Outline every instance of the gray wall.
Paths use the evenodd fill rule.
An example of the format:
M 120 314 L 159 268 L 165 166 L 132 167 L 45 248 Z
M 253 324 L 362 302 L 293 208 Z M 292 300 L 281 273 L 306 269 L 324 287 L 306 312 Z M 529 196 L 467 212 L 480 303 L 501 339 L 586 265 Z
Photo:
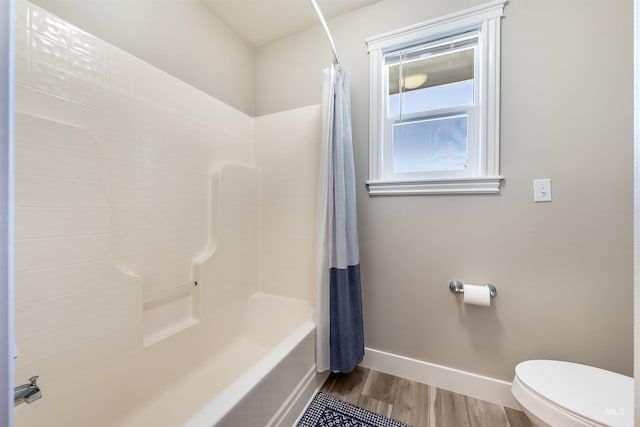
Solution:
M 352 71 L 352 106 L 357 181 L 366 343 L 369 347 L 510 381 L 516 362 L 534 358 L 566 359 L 632 375 L 633 363 L 633 0 L 606 2 L 595 0 L 512 0 L 506 7 L 503 21 L 501 167 L 505 179 L 500 196 L 453 196 L 369 197 L 364 185 L 368 171 L 368 57 L 364 41 L 367 37 L 483 3 L 479 0 L 386 0 L 329 21 L 343 64 Z M 256 52 L 256 114 L 260 115 L 321 102 L 321 69 L 329 64 L 331 55 L 319 26 L 262 47 Z M 453 279 L 474 283 L 493 282 L 500 292 L 491 308 L 462 307 L 446 286 Z M 552 178 L 554 202 L 533 204 L 532 179 Z
M 253 115 L 254 91 L 254 51 L 231 29 L 198 0 L 108 0 L 31 0 L 36 4 L 81 28 L 184 81 L 247 114 Z

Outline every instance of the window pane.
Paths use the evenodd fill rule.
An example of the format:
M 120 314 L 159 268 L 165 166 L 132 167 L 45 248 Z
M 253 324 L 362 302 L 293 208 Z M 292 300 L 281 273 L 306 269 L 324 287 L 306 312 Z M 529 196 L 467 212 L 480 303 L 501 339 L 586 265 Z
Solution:
M 459 116 L 415 122 L 394 124 L 393 129 L 393 173 L 429 172 L 434 171 L 458 171 L 467 169 L 468 150 L 467 127 L 468 120 L 467 116 Z
M 400 117 L 400 108 L 399 101 L 403 99 L 402 114 L 408 114 L 458 106 L 473 104 L 473 80 L 466 80 L 433 87 L 425 88 L 400 94 L 396 94 L 389 96 L 388 104 L 389 108 L 389 117 Z
M 422 111 L 426 111 L 462 105 L 468 105 L 474 103 L 474 63 L 475 47 L 445 53 L 406 60 L 404 55 L 400 55 L 400 61 L 388 67 L 388 113 L 390 117 L 395 117 Z

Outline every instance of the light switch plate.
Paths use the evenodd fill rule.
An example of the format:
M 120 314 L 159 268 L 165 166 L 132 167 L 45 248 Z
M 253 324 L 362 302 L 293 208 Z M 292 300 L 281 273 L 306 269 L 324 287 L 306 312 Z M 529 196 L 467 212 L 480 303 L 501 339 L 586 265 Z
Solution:
M 551 179 L 537 179 L 533 181 L 534 197 L 534 202 L 548 202 L 552 201 Z

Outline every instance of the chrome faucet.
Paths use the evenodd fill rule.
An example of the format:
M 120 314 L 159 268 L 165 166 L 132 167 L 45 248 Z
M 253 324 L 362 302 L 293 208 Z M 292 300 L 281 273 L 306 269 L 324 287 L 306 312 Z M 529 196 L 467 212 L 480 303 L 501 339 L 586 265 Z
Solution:
M 39 377 L 38 376 L 34 376 L 29 379 L 30 383 L 21 385 L 14 388 L 14 407 L 22 403 L 26 403 L 29 404 L 41 398 L 42 394 L 36 382 Z

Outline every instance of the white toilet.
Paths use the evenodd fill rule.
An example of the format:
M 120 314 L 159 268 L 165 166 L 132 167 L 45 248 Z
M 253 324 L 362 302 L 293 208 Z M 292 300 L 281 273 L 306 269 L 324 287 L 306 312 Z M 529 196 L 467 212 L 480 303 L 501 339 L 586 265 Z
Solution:
M 518 364 L 515 369 L 515 375 L 512 386 L 512 393 L 532 422 L 538 426 L 568 427 L 579 426 L 633 426 L 634 411 L 633 392 L 634 382 L 633 378 L 594 367 L 562 361 L 546 360 L 530 360 Z

